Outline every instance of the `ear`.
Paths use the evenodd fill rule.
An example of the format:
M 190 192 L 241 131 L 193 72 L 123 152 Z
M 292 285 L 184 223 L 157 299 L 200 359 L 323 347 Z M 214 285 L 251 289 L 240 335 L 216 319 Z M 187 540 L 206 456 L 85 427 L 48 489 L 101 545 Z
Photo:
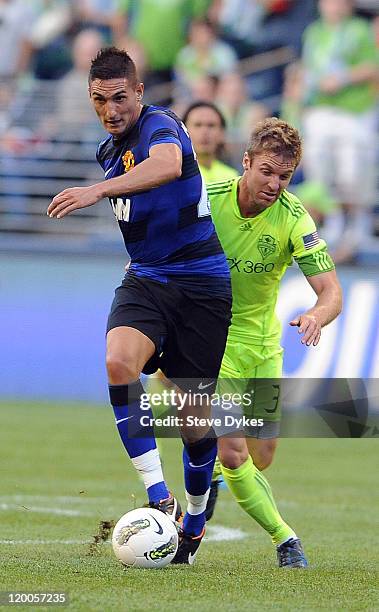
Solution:
M 243 156 L 242 164 L 244 171 L 247 171 L 251 166 L 251 161 L 247 152 L 245 151 L 244 155 Z
M 137 100 L 141 100 L 143 96 L 144 90 L 144 85 L 143 83 L 139 83 L 136 87 Z

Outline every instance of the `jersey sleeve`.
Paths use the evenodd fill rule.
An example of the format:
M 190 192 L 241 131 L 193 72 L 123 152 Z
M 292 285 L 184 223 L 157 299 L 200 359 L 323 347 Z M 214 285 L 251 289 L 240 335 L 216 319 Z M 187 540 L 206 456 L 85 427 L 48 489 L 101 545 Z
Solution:
M 100 166 L 104 169 L 103 166 L 101 159 L 101 143 L 100 143 L 97 148 L 96 153 L 96 159 Z
M 104 171 L 105 167 L 105 158 L 104 160 L 106 146 L 107 144 L 111 138 L 109 135 L 108 137 L 99 143 L 96 152 L 96 159 L 99 164 L 102 168 Z
M 327 250 L 326 243 L 318 235 L 317 229 L 311 216 L 307 212 L 298 219 L 291 232 L 289 241 L 289 245 L 292 256 L 298 264 L 300 268 L 305 276 L 312 276 L 335 269 L 334 263 Z
M 144 122 L 141 132 L 142 137 L 148 145 L 148 151 L 154 146 L 158 144 L 172 143 L 177 145 L 181 150 L 182 148 L 178 125 L 174 119 L 163 113 L 159 112 L 150 115 Z

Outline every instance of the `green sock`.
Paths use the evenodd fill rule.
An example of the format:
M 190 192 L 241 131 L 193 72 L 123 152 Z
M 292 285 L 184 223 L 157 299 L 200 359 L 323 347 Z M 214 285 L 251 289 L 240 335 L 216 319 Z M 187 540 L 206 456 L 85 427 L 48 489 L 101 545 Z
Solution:
M 250 456 L 238 469 L 231 469 L 221 466 L 223 477 L 233 495 L 240 506 L 269 533 L 275 546 L 280 544 L 292 537 L 296 539 L 296 535 L 290 527 L 285 523 L 280 515 L 275 503 L 269 483 L 263 475 L 256 467 L 253 462 Z
M 218 479 L 222 474 L 221 463 L 218 457 L 216 457 L 216 458 L 212 475 L 212 481 L 218 480 Z

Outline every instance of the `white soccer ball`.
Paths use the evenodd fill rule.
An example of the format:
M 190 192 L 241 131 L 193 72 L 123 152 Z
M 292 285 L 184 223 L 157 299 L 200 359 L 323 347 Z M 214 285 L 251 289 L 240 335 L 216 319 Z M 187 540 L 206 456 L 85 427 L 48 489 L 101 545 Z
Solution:
M 178 546 L 178 533 L 175 525 L 169 517 L 161 511 L 147 507 L 133 510 L 123 515 L 116 524 L 112 536 L 112 544 L 115 555 L 120 562 L 129 567 L 148 568 L 162 568 L 169 564 L 175 556 Z

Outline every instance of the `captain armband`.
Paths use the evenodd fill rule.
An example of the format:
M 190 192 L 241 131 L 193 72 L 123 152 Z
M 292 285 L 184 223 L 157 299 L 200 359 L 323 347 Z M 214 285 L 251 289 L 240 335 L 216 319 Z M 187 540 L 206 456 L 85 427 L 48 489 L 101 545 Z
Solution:
M 327 251 L 326 246 L 320 250 L 295 259 L 304 275 L 307 276 L 313 276 L 325 272 L 331 271 L 335 269 L 334 263 L 331 257 Z

